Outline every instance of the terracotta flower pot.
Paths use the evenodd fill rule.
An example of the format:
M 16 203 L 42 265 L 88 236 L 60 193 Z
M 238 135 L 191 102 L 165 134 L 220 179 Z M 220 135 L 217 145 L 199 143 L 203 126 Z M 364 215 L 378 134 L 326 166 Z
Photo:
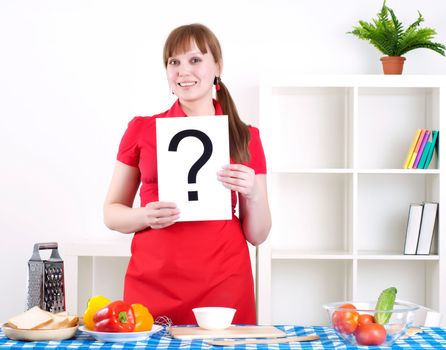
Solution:
M 383 67 L 384 74 L 402 74 L 404 62 L 407 58 L 400 56 L 385 56 L 380 59 L 382 63 Z

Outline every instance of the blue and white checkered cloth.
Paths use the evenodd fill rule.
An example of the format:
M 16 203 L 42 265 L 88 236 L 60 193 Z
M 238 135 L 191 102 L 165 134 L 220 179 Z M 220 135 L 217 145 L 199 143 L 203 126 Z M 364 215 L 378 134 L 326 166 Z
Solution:
M 88 334 L 78 331 L 75 337 L 69 340 L 57 341 L 50 341 L 28 342 L 11 340 L 5 337 L 2 331 L 0 331 L 0 350 L 7 350 L 5 349 L 40 350 L 62 349 L 69 350 L 101 350 L 105 349 L 118 350 L 151 349 L 162 350 L 167 349 L 192 350 L 233 348 L 237 350 L 249 349 L 250 350 L 265 350 L 269 349 L 274 350 L 308 350 L 343 349 L 347 350 L 358 349 L 388 350 L 390 347 L 374 346 L 368 347 L 364 346 L 358 347 L 347 344 L 335 334 L 334 330 L 328 327 L 317 326 L 313 327 L 285 326 L 276 326 L 280 329 L 285 331 L 288 337 L 295 336 L 313 335 L 316 334 L 320 336 L 320 340 L 307 342 L 284 343 L 270 344 L 256 344 L 238 345 L 229 347 L 213 346 L 209 345 L 205 340 L 197 340 L 187 341 L 174 339 L 165 333 L 165 329 L 152 335 L 148 340 L 142 341 L 123 343 L 105 343 L 96 341 Z M 424 350 L 435 349 L 446 349 L 446 329 L 438 327 L 422 327 L 423 332 L 417 334 L 405 339 L 400 339 L 393 345 L 391 349 L 407 350 L 412 349 L 420 349 Z

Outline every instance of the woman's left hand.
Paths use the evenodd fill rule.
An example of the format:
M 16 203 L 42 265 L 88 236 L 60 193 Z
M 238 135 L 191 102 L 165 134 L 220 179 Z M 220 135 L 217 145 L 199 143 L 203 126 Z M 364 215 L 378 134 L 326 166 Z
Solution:
M 227 188 L 238 192 L 248 199 L 256 198 L 257 191 L 257 187 L 255 179 L 255 174 L 254 170 L 244 165 L 240 164 L 230 164 L 223 166 L 221 170 L 217 172 L 217 179 Z

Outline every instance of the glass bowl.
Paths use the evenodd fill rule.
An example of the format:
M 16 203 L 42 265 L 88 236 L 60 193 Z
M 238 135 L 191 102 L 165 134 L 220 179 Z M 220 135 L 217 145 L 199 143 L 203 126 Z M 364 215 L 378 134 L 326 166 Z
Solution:
M 330 324 L 334 329 L 337 335 L 351 344 L 356 345 L 369 345 L 390 346 L 398 339 L 407 332 L 408 328 L 412 325 L 415 313 L 419 306 L 410 303 L 400 302 L 395 302 L 394 306 L 392 310 L 375 310 L 376 302 L 356 302 L 347 301 L 343 302 L 336 302 L 322 305 L 327 310 Z M 379 324 L 375 322 L 376 318 L 388 321 L 384 324 Z

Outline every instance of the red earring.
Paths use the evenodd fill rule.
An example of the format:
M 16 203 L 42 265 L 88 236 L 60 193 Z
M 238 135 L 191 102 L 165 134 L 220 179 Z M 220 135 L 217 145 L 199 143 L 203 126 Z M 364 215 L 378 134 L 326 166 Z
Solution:
M 214 79 L 214 83 L 216 90 L 216 91 L 220 91 L 221 87 L 220 84 L 221 80 L 220 77 L 215 77 Z

